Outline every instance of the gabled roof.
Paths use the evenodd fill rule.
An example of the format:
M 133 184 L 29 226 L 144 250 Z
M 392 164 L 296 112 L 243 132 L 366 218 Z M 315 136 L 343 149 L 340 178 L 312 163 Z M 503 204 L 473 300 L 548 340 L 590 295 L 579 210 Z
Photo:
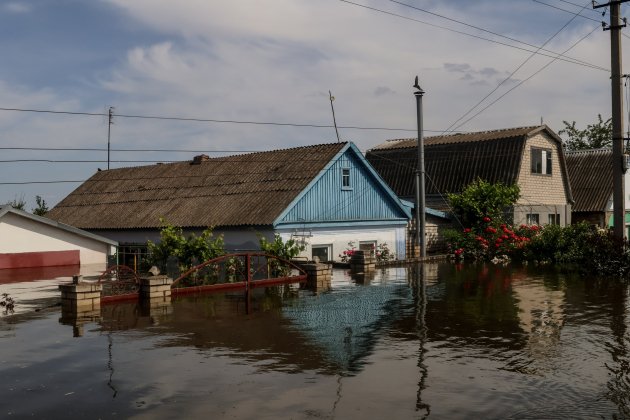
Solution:
M 575 203 L 571 209 L 575 212 L 603 212 L 607 210 L 608 203 L 612 196 L 613 192 L 613 177 L 612 150 L 608 149 L 596 149 L 592 150 L 566 152 L 567 167 L 571 183 L 571 186 Z
M 494 130 L 468 133 L 457 133 L 445 135 L 426 137 L 424 139 L 425 146 L 431 146 L 441 144 L 454 144 L 476 142 L 480 142 L 494 140 L 519 139 L 525 137 L 530 137 L 542 131 L 545 131 L 561 143 L 561 139 L 556 134 L 545 125 L 532 126 Z M 417 138 L 405 138 L 403 139 L 394 139 L 388 140 L 372 149 L 374 151 L 388 149 L 407 149 L 411 148 L 415 149 L 417 145 Z
M 425 194 L 434 195 L 460 192 L 478 177 L 492 183 L 499 182 L 509 185 L 516 183 L 518 178 L 526 140 L 531 137 L 542 132 L 546 133 L 550 139 L 558 144 L 559 156 L 567 197 L 572 200 L 571 192 L 568 183 L 561 138 L 546 125 L 542 125 L 469 133 L 461 133 L 429 137 L 424 139 L 425 149 L 425 170 L 427 177 L 425 185 Z M 401 197 L 413 197 L 415 193 L 415 172 L 417 165 L 417 138 L 389 140 L 368 151 L 366 158 L 392 188 Z
M 334 143 L 223 157 L 199 159 L 197 165 L 190 161 L 101 171 L 95 174 L 50 211 L 48 217 L 86 229 L 115 229 L 160 228 L 160 217 L 165 217 L 167 222 L 177 226 L 188 227 L 272 225 L 277 218 L 348 143 Z
M 6 214 L 12 214 L 40 223 L 68 232 L 97 241 L 109 244 L 114 246 L 118 246 L 118 242 L 74 227 L 69 225 L 52 220 L 49 218 L 35 215 L 22 210 L 16 209 L 9 205 L 0 206 L 0 221 Z

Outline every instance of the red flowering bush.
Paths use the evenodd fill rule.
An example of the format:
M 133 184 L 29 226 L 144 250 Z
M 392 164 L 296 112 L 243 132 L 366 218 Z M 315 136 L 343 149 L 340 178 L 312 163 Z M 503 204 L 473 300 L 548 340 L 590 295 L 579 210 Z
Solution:
M 497 225 L 493 225 L 491 217 L 486 216 L 482 218 L 482 222 L 477 228 L 465 228 L 460 232 L 451 232 L 447 238 L 451 251 L 456 259 L 481 260 L 490 260 L 497 256 L 506 256 L 512 258 L 522 259 L 523 252 L 522 251 L 526 246 L 540 231 L 540 227 L 535 225 L 532 226 L 522 225 L 516 228 L 504 223 Z
M 354 241 L 350 241 L 349 243 L 348 241 L 348 248 L 345 250 L 340 254 L 339 253 L 339 258 L 341 262 L 345 263 L 349 262 L 356 250 L 355 243 Z

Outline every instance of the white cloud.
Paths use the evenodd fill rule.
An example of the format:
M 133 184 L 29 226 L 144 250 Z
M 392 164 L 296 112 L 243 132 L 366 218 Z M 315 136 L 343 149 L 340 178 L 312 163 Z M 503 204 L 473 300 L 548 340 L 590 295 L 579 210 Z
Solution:
M 15 13 L 27 13 L 31 11 L 31 5 L 24 2 L 7 2 L 2 8 L 8 12 Z
M 402 127 L 413 131 L 382 131 L 339 129 L 342 139 L 355 141 L 363 151 L 388 138 L 414 136 L 415 119 L 414 78 L 418 74 L 424 91 L 425 127 L 429 130 L 444 130 L 473 106 L 526 59 L 529 53 L 330 0 L 221 1 L 109 0 L 140 32 L 148 27 L 158 34 L 159 41 L 150 42 L 140 37 L 128 51 L 118 51 L 119 60 L 83 76 L 82 84 L 70 90 L 53 86 L 43 89 L 0 82 L 2 102 L 38 109 L 84 110 L 85 104 L 100 104 L 90 111 L 105 112 L 106 104 L 116 106 L 116 114 L 177 116 L 208 119 L 332 125 L 328 90 L 334 92 L 336 120 L 339 126 Z M 538 124 L 541 116 L 555 130 L 562 128 L 562 120 L 591 123 L 599 112 L 605 117 L 610 114 L 608 73 L 558 61 L 464 125 L 463 130 L 480 130 Z M 111 143 L 117 147 L 183 148 L 209 150 L 259 150 L 336 141 L 334 129 L 220 123 L 141 120 L 115 116 Z M 6 139 L 16 139 L 14 144 L 105 145 L 107 126 L 105 118 L 69 117 L 0 113 L 0 129 Z M 532 28 L 532 21 L 522 17 L 532 6 L 478 2 L 476 7 L 447 2 L 436 2 L 439 13 L 505 32 L 511 36 L 539 45 L 562 24 Z M 569 55 L 608 67 L 608 39 L 599 30 L 572 50 Z M 470 116 L 547 64 L 549 58 L 535 57 Z M 581 21 L 564 32 L 546 47 L 555 51 L 563 51 L 587 33 L 589 25 Z M 61 173 L 58 165 L 47 177 L 73 176 L 86 177 L 96 165 L 74 166 L 76 174 Z M 504 14 L 516 13 L 520 17 L 507 28 L 493 28 Z M 404 10 L 387 9 L 442 25 L 446 22 Z M 189 154 L 157 155 L 149 153 L 143 158 L 189 159 Z M 0 171 L 0 178 L 12 179 L 16 173 Z M 365 0 L 365 4 L 383 8 L 383 3 Z M 52 205 L 57 200 L 44 196 Z M 116 155 L 126 159 L 141 157 Z

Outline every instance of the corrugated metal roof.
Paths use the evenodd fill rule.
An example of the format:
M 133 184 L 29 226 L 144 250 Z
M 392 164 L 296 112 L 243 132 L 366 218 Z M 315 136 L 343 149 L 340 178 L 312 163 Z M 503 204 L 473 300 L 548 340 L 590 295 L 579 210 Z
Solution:
M 184 162 L 108 170 L 96 173 L 50 211 L 46 217 L 84 229 L 115 229 L 156 228 L 160 226 L 159 218 L 164 217 L 170 224 L 186 227 L 270 225 L 275 219 L 325 166 L 345 147 L 347 143 L 333 143 L 272 151 L 214 158 L 195 164 Z
M 613 178 L 612 151 L 608 149 L 567 152 L 566 157 L 568 171 L 575 203 L 571 210 L 575 212 L 588 212 L 592 211 L 601 212 L 606 211 L 608 202 L 613 193 Z

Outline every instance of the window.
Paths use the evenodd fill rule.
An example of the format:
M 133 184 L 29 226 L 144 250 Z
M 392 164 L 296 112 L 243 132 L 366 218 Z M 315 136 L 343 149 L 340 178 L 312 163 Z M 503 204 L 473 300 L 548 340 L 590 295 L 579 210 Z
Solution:
M 548 217 L 548 223 L 552 225 L 559 225 L 560 223 L 560 214 L 549 214 Z
M 376 241 L 361 241 L 359 244 L 359 250 L 364 251 L 364 255 L 375 255 L 376 243 Z
M 552 153 L 550 149 L 532 148 L 531 151 L 531 172 L 537 174 L 543 174 L 552 175 Z
M 526 215 L 526 223 L 529 225 L 538 225 L 539 223 L 539 214 L 536 214 L 530 213 Z
M 316 256 L 318 258 L 320 262 L 326 262 L 330 261 L 331 249 L 331 245 L 313 245 L 312 248 L 312 259 L 314 260 Z
M 351 189 L 350 174 L 350 168 L 342 168 L 342 189 L 349 190 Z

